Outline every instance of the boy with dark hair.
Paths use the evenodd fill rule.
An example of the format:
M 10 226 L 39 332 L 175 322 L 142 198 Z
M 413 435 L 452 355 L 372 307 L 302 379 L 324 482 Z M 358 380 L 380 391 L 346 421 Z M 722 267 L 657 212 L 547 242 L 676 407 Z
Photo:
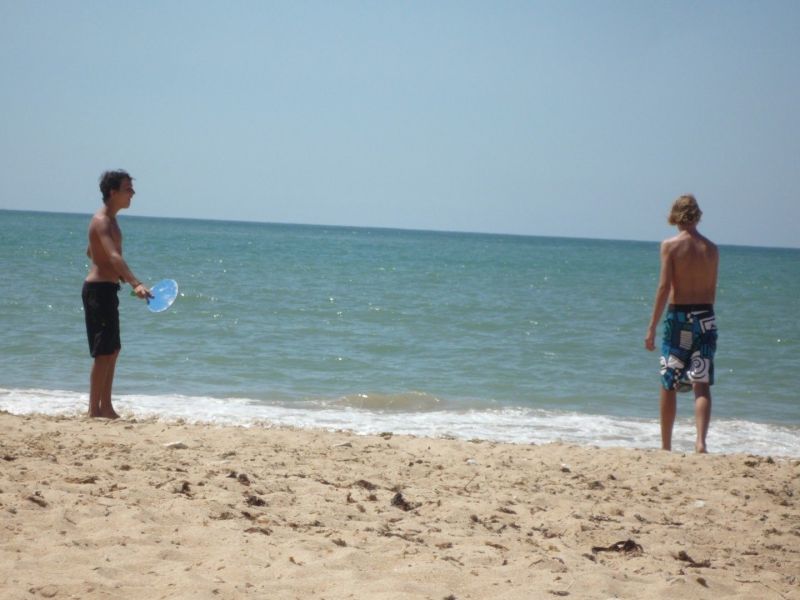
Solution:
M 116 219 L 117 212 L 130 206 L 132 197 L 135 193 L 131 177 L 125 170 L 103 172 L 99 185 L 103 200 L 103 204 L 91 219 L 88 230 L 88 244 L 86 253 L 91 261 L 90 271 L 84 282 L 82 296 L 90 354 L 94 359 L 90 380 L 89 417 L 119 418 L 110 400 L 116 361 L 121 348 L 117 292 L 120 288 L 120 281 L 129 283 L 138 297 L 144 299 L 151 297 L 150 290 L 135 277 L 122 256 L 122 234 Z

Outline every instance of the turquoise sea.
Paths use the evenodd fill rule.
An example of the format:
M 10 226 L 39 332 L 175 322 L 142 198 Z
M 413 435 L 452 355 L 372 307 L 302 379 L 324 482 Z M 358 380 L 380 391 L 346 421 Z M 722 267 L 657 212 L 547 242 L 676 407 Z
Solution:
M 124 288 L 120 295 L 123 345 L 115 381 L 115 406 L 122 415 L 245 425 L 285 425 L 497 440 L 523 443 L 556 441 L 602 446 L 658 448 L 658 356 L 642 348 L 658 274 L 658 243 L 149 218 L 121 213 L 125 256 L 137 276 L 150 284 L 166 276 L 178 280 L 181 294 L 172 309 L 152 314 Z M 719 336 L 710 441 L 710 451 L 800 457 L 800 405 L 797 386 L 800 346 L 800 250 L 723 246 L 716 308 Z M 81 414 L 86 410 L 90 365 L 79 292 L 88 267 L 85 252 L 88 215 L 0 211 L 0 258 L 3 268 L 0 350 L 0 409 L 15 413 Z M 692 397 L 682 395 L 674 440 L 676 450 L 692 450 L 694 437 Z

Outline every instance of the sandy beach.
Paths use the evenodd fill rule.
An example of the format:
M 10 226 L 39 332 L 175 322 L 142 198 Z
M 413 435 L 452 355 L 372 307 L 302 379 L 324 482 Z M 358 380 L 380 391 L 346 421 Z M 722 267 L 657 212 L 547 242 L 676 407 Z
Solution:
M 558 444 L 518 445 L 485 442 L 256 427 L 240 428 L 128 420 L 110 421 L 0 413 L 0 583 L 3 598 L 326 598 L 426 599 L 635 598 L 800 598 L 800 461 L 743 455 L 689 455 L 648 450 L 582 448 Z

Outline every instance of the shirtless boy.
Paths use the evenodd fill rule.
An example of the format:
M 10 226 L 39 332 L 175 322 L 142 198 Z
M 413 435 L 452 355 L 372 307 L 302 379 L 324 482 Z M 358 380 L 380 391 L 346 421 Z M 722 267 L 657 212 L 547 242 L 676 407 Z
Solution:
M 122 257 L 122 234 L 116 219 L 117 213 L 122 209 L 128 208 L 135 193 L 130 175 L 126 171 L 106 171 L 101 177 L 99 186 L 103 197 L 103 204 L 93 217 L 89 225 L 87 254 L 92 264 L 83 286 L 82 295 L 90 354 L 94 359 L 90 381 L 89 417 L 119 418 L 112 405 L 111 394 L 116 361 L 121 348 L 117 292 L 120 288 L 120 281 L 130 284 L 137 297 L 144 299 L 151 297 L 150 290 L 136 278 Z
M 697 435 L 695 445 L 696 452 L 707 452 L 706 439 L 711 413 L 711 386 L 714 382 L 714 359 L 717 337 L 713 304 L 715 300 L 719 256 L 717 246 L 698 232 L 696 228 L 702 213 L 693 195 L 682 195 L 674 203 L 667 221 L 678 228 L 679 234 L 662 242 L 660 275 L 650 322 L 645 339 L 645 348 L 650 351 L 655 349 L 656 326 L 669 299 L 662 342 L 660 408 L 662 449 L 671 450 L 672 433 L 676 412 L 676 392 L 693 390 L 695 398 L 695 415 Z

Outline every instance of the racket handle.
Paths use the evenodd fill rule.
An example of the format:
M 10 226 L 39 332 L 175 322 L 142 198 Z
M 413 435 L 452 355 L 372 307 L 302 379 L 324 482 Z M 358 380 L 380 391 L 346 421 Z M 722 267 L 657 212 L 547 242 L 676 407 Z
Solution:
M 130 296 L 133 297 L 137 297 L 136 293 L 132 290 L 130 292 Z M 149 306 L 150 300 L 150 298 L 145 298 L 146 302 Z

